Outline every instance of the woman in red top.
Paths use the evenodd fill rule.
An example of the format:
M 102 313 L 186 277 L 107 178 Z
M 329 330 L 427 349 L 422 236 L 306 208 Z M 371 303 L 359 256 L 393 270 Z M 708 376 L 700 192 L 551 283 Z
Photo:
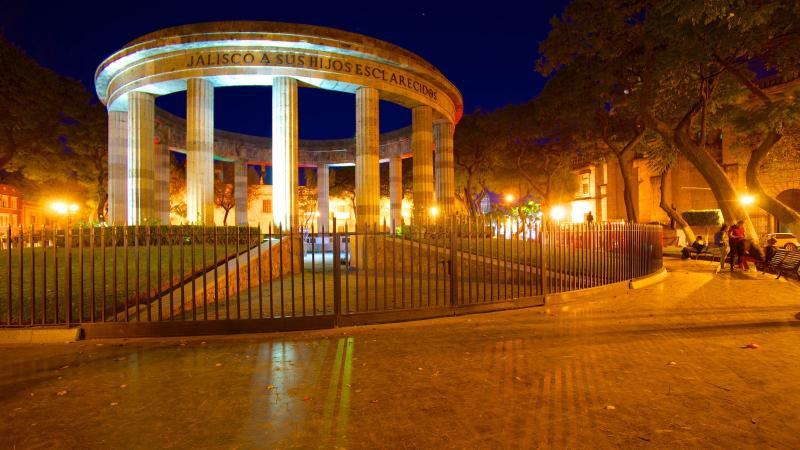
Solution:
M 729 241 L 731 249 L 730 251 L 731 261 L 731 271 L 734 271 L 733 262 L 734 254 L 737 258 L 737 263 L 741 268 L 742 261 L 745 251 L 744 247 L 745 245 L 745 236 L 744 221 L 739 219 L 734 225 L 729 228 L 728 233 Z

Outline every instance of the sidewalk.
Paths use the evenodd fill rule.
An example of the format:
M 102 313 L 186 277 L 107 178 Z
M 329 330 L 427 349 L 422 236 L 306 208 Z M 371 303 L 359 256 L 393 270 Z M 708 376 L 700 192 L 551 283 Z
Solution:
M 606 448 L 625 446 L 686 447 L 800 447 L 800 389 L 800 283 L 742 272 L 714 274 L 714 263 L 667 259 L 670 276 L 661 284 L 615 296 L 604 296 L 566 305 L 408 323 L 289 334 L 161 340 L 87 341 L 72 344 L 0 347 L 0 436 L 10 446 L 162 448 L 344 447 L 351 448 L 579 447 Z M 759 348 L 742 348 L 754 342 Z

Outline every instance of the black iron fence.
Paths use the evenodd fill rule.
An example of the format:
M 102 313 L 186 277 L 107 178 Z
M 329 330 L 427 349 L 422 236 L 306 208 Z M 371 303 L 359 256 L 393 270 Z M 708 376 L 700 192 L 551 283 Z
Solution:
M 258 329 L 286 329 L 277 322 L 293 319 L 326 319 L 297 327 L 450 314 L 457 308 L 510 307 L 541 304 L 546 294 L 583 289 L 644 276 L 662 268 L 660 226 L 632 224 L 541 224 L 483 218 L 461 218 L 413 227 L 367 226 L 302 231 L 240 227 L 156 226 L 74 227 L 67 229 L 7 229 L 2 239 L 0 326 L 29 326 L 63 324 L 205 323 L 225 322 L 228 331 L 238 323 L 259 323 Z

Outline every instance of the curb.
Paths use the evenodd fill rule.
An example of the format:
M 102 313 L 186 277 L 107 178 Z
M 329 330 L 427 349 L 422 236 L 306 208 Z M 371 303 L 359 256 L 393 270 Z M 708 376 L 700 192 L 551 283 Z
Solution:
M 585 289 L 545 295 L 545 306 L 555 306 L 570 303 L 584 299 L 588 297 L 593 297 L 599 295 L 620 295 L 630 290 L 639 289 L 656 284 L 667 278 L 667 269 L 662 267 L 662 269 L 654 273 L 638 278 Z
M 51 344 L 70 343 L 80 340 L 82 335 L 80 326 L 73 328 L 58 328 L 44 329 L 30 328 L 8 329 L 0 330 L 0 344 Z
M 646 276 L 635 279 L 630 280 L 629 285 L 629 289 L 639 289 L 653 285 L 658 283 L 666 279 L 668 273 L 664 266 L 660 271 Z

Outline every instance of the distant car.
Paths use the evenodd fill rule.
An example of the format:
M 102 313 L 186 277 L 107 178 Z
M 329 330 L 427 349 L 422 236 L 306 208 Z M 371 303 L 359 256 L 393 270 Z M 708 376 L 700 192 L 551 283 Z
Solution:
M 777 240 L 776 246 L 780 248 L 791 250 L 795 250 L 800 248 L 800 242 L 797 237 L 790 233 L 771 233 L 765 235 L 764 242 L 765 244 L 769 239 L 773 238 Z

